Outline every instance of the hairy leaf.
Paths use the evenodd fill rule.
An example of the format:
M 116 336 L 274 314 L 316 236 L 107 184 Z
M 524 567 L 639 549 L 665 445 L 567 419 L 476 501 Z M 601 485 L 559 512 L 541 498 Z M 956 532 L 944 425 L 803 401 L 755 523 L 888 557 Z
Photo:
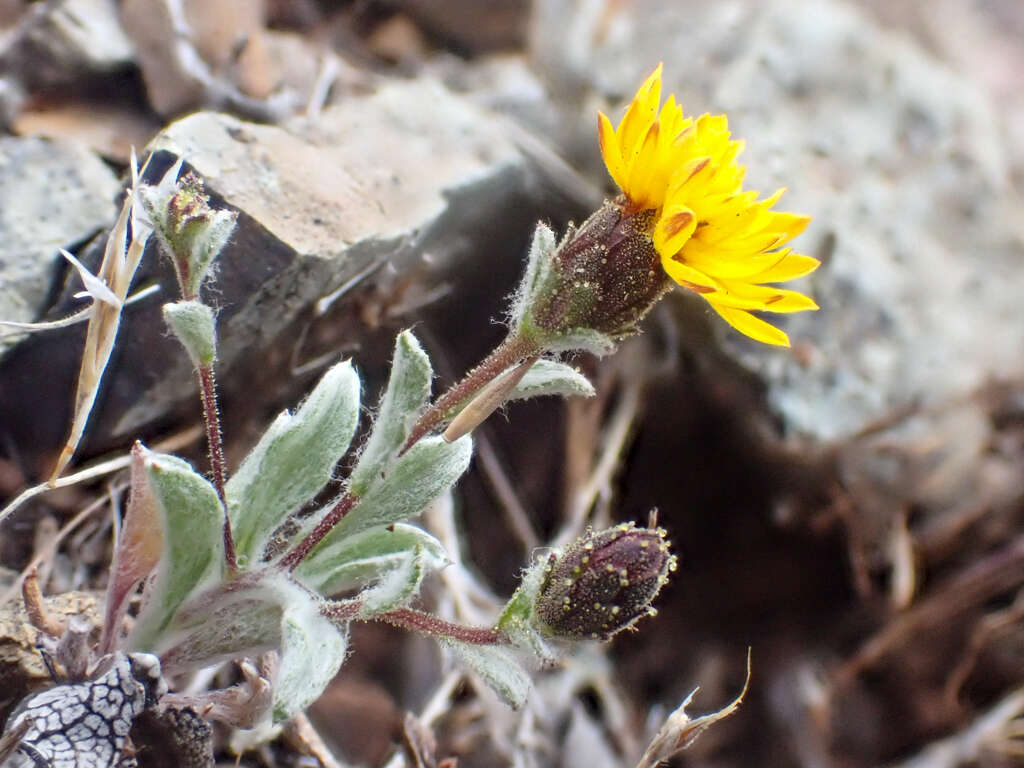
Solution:
M 518 709 L 525 703 L 531 686 L 531 679 L 509 650 L 499 646 L 473 645 L 451 640 L 443 640 L 443 644 L 452 649 L 458 658 L 475 673 L 511 707 Z
M 146 451 L 145 466 L 148 483 L 156 503 L 161 522 L 163 549 L 155 577 L 147 589 L 143 608 L 137 620 L 130 639 L 131 649 L 150 651 L 178 607 L 189 595 L 219 577 L 224 565 L 223 534 L 223 511 L 215 488 L 186 462 L 176 457 Z
M 553 662 L 557 656 L 536 627 L 536 602 L 549 565 L 547 558 L 542 556 L 537 558 L 522 576 L 519 586 L 504 608 L 497 625 L 507 636 L 512 645 L 523 651 L 531 653 L 541 660 L 547 662 Z
M 425 406 L 430 395 L 432 370 L 428 357 L 411 331 L 405 331 L 397 336 L 389 381 L 370 435 L 358 462 L 349 479 L 349 489 L 357 495 L 363 495 L 374 480 L 383 474 L 407 437 L 412 426 Z
M 570 366 L 560 362 L 542 359 L 533 364 L 509 396 L 507 400 L 525 399 L 543 395 L 574 396 L 592 397 L 595 393 L 593 386 L 587 378 Z
M 525 272 L 516 294 L 513 298 L 510 316 L 510 325 L 517 326 L 522 322 L 526 307 L 533 295 L 538 284 L 543 283 L 546 275 L 550 270 L 550 255 L 556 246 L 556 240 L 554 232 L 544 223 L 538 223 L 532 238 Z
M 384 573 L 376 585 L 361 592 L 358 597 L 361 602 L 360 617 L 366 619 L 404 605 L 415 596 L 418 591 L 425 573 L 424 554 L 421 547 L 417 546 L 414 550 L 405 554 L 396 567 Z
M 181 301 L 173 303 L 168 303 L 163 306 L 163 313 L 166 322 L 187 352 L 194 366 L 198 367 L 212 365 L 216 356 L 216 334 L 214 313 L 210 307 L 198 301 Z
M 324 595 L 330 595 L 368 584 L 380 579 L 382 574 L 399 566 L 410 553 L 418 548 L 422 550 L 425 567 L 430 570 L 440 569 L 450 562 L 441 543 L 431 535 L 416 527 L 400 523 L 392 526 L 379 526 L 345 538 L 327 547 L 319 548 L 299 566 L 295 575 L 310 588 Z
M 348 639 L 347 632 L 319 614 L 317 603 L 309 599 L 290 603 L 281 621 L 280 665 L 274 682 L 273 701 L 273 718 L 275 722 L 283 722 L 306 708 L 321 695 L 344 661 Z
M 237 552 L 258 560 L 266 543 L 274 531 L 293 510 L 309 501 L 330 479 L 333 468 L 349 447 L 358 420 L 359 404 L 359 378 L 348 361 L 332 367 L 323 377 L 295 414 L 285 411 L 275 420 L 226 486 Z
M 401 522 L 419 514 L 454 484 L 468 466 L 472 453 L 472 442 L 468 435 L 449 444 L 441 436 L 422 439 L 395 461 L 387 475 L 374 483 L 352 510 L 323 540 L 313 552 L 313 556 L 356 534 L 375 527 Z

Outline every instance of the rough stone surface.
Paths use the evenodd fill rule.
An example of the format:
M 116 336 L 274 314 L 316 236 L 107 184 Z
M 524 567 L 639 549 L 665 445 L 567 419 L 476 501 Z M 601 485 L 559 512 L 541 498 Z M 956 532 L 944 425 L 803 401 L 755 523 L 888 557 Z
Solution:
M 127 737 L 134 720 L 147 706 L 148 688 L 160 675 L 158 659 L 144 654 L 129 656 L 119 652 L 111 658 L 111 666 L 105 673 L 91 681 L 58 685 L 25 699 L 12 714 L 10 727 L 15 730 L 23 721 L 30 724 L 10 761 L 4 764 L 10 768 L 32 768 L 43 765 L 53 768 L 103 768 L 116 765 L 135 765 L 134 760 L 121 761 Z M 133 658 L 147 658 L 144 668 L 136 665 Z
M 553 210 L 575 209 L 580 190 L 572 173 L 515 126 L 428 80 L 394 83 L 324 111 L 317 119 L 301 118 L 279 127 L 248 123 L 221 114 L 199 113 L 169 126 L 150 146 L 156 154 L 148 175 L 156 179 L 180 152 L 204 179 L 215 204 L 239 210 L 239 227 L 221 257 L 210 299 L 219 308 L 220 380 L 229 384 L 231 367 L 268 351 L 277 335 L 318 301 L 371 275 L 385 281 L 416 274 L 416 287 L 428 292 L 471 255 L 478 274 L 518 270 L 533 223 Z M 91 435 L 102 444 L 119 435 L 120 442 L 194 394 L 193 375 L 186 357 L 167 334 L 159 313 L 160 304 L 175 294 L 173 282 L 153 240 L 136 280 L 158 280 L 163 294 L 127 308 L 107 386 L 92 420 Z M 32 395 L 59 404 L 70 400 L 81 342 L 73 330 L 36 339 L 18 348 L 0 371 L 0 397 L 16 402 Z M 50 427 L 13 418 L 5 425 L 13 436 L 33 434 L 17 443 L 54 447 L 62 439 L 66 415 L 55 407 Z M 43 364 L 52 372 L 43 386 L 33 374 Z M 98 248 L 82 257 L 95 261 Z
M 78 144 L 30 138 L 0 138 L 0 319 L 22 322 L 34 322 L 62 260 L 58 248 L 72 248 L 108 225 L 115 215 L 119 183 L 111 171 L 97 156 Z M 10 342 L 0 337 L 0 352 Z
M 116 0 L 66 0 L 58 3 L 37 3 L 22 17 L 18 26 L 0 44 L 0 70 L 17 72 L 28 87 L 62 85 L 77 81 L 85 74 L 105 73 L 129 66 L 133 57 L 133 47 L 118 23 Z
M 214 768 L 213 730 L 210 724 L 193 710 L 168 706 L 159 709 L 151 708 L 136 716 L 130 736 L 134 747 L 139 753 L 139 764 L 145 768 Z
M 30 624 L 23 602 L 19 599 L 9 601 L 0 608 L 0 688 L 3 692 L 0 702 L 0 722 L 4 721 L 11 710 L 26 694 L 49 685 L 52 681 L 37 649 L 42 634 Z M 68 592 L 45 598 L 45 606 L 50 615 L 64 623 L 72 617 L 81 617 L 98 627 L 102 620 L 102 595 L 88 592 Z
M 121 20 L 125 30 L 132 40 L 138 53 L 138 64 L 145 83 L 150 104 L 157 113 L 165 116 L 201 105 L 205 91 L 203 82 L 179 60 L 171 43 L 174 39 L 174 21 L 171 17 L 166 3 L 149 0 L 126 0 L 121 9 Z
M 121 7 L 121 21 L 136 46 L 138 64 L 152 108 L 167 119 L 201 108 L 222 110 L 273 123 L 307 106 L 324 61 L 323 52 L 303 37 L 265 29 L 266 3 L 255 0 L 187 0 L 176 7 L 161 0 L 126 0 Z
M 1024 313 L 1019 312 L 1019 277 L 1024 261 L 1019 197 L 1013 194 L 1001 160 L 1005 145 L 990 102 L 971 82 L 947 69 L 908 40 L 890 33 L 839 2 L 674 4 L 643 0 L 613 13 L 560 0 L 539 2 L 533 41 L 534 56 L 548 80 L 565 88 L 582 82 L 616 100 L 629 98 L 642 78 L 663 58 L 666 90 L 676 92 L 688 113 L 727 112 L 733 133 L 747 140 L 748 187 L 769 192 L 783 185 L 790 189 L 779 208 L 812 214 L 815 220 L 796 245 L 826 263 L 802 284 L 823 309 L 783 319 L 796 347 L 792 354 L 747 342 L 720 323 L 713 324 L 719 340 L 735 358 L 761 373 L 770 386 L 769 396 L 791 432 L 826 441 L 851 435 L 868 424 L 916 401 L 935 403 L 973 389 L 989 378 L 1021 374 L 1022 357 L 1006 353 L 1024 345 Z

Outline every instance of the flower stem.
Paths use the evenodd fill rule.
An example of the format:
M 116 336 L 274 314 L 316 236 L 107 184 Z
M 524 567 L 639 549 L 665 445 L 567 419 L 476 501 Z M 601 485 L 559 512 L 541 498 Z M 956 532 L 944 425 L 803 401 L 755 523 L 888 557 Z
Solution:
M 225 560 L 231 573 L 237 572 L 237 559 L 230 522 L 225 490 L 225 466 L 213 368 L 212 364 L 199 366 L 199 379 L 204 418 L 214 485 L 221 503 L 224 515 L 223 534 Z
M 294 570 L 310 552 L 352 508 L 358 500 L 357 496 L 350 491 L 346 491 L 326 516 L 322 518 L 312 531 L 303 538 L 298 545 L 281 560 L 281 566 L 290 572 Z
M 505 642 L 507 638 L 503 631 L 494 628 L 469 626 L 452 623 L 431 614 L 408 608 L 398 608 L 373 617 L 401 628 L 437 638 L 450 639 L 474 645 L 496 645 Z
M 386 622 L 400 628 L 436 638 L 454 640 L 475 645 L 495 645 L 507 642 L 507 635 L 500 629 L 462 625 L 447 621 L 428 613 L 408 608 L 398 608 L 373 616 L 372 619 Z M 359 612 L 362 606 L 362 600 L 354 599 L 324 604 L 320 609 L 322 614 L 335 621 L 344 622 L 360 619 Z
M 415 424 L 401 450 L 400 455 L 452 415 L 452 411 L 469 400 L 480 390 L 506 370 L 537 354 L 539 350 L 538 345 L 530 339 L 521 335 L 511 335 L 477 366 L 429 407 Z M 350 491 L 346 491 L 326 516 L 280 561 L 280 565 L 291 573 L 312 550 L 352 508 L 360 498 Z
M 465 403 L 482 388 L 506 370 L 520 363 L 525 359 L 536 354 L 540 351 L 538 344 L 532 339 L 519 334 L 513 334 L 508 337 L 460 381 L 451 387 L 426 410 L 415 424 L 402 448 L 401 453 L 405 452 L 419 440 L 453 415 L 453 411 Z

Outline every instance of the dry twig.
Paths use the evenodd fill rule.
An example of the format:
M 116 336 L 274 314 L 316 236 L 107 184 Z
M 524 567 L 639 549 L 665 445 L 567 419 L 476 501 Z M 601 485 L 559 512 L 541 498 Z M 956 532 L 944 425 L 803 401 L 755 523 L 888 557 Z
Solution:
M 65 624 L 53 617 L 47 609 L 39 587 L 37 570 L 33 566 L 22 582 L 22 595 L 30 623 L 37 629 L 54 638 L 59 638 L 65 633 Z

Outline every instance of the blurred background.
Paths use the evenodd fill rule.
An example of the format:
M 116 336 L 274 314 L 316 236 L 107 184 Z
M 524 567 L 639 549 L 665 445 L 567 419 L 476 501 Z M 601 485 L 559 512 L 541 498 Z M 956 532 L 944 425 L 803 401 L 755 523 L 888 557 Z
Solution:
M 408 710 L 437 738 L 437 757 L 457 757 L 459 766 L 632 766 L 669 711 L 699 685 L 691 715 L 722 707 L 740 691 L 750 647 L 754 673 L 743 706 L 672 763 L 681 766 L 1007 766 L 1024 764 L 1024 360 L 1024 5 L 1016 0 L 763 0 L 361 0 L 0 0 L 0 318 L 25 322 L 68 315 L 80 287 L 56 254 L 64 246 L 94 265 L 118 208 L 132 146 L 161 172 L 176 153 L 203 176 L 216 204 L 239 210 L 239 231 L 222 258 L 213 294 L 223 338 L 220 374 L 229 464 L 236 465 L 276 412 L 300 399 L 324 366 L 343 355 L 355 358 L 374 403 L 397 329 L 415 327 L 446 385 L 502 339 L 501 320 L 536 220 L 562 231 L 614 192 L 596 148 L 596 110 L 617 117 L 644 77 L 662 61 L 666 86 L 690 114 L 727 113 L 734 136 L 745 138 L 748 189 L 788 189 L 779 208 L 814 216 L 795 247 L 824 261 L 798 288 L 815 297 L 822 310 L 784 318 L 793 349 L 759 347 L 728 328 L 695 296 L 673 293 L 647 320 L 644 333 L 604 360 L 579 359 L 600 390 L 594 400 L 516 404 L 481 428 L 475 464 L 455 498 L 424 520 L 458 549 L 475 581 L 432 585 L 426 608 L 482 621 L 511 593 L 532 550 L 589 522 L 644 521 L 654 507 L 680 555 L 680 569 L 659 600 L 660 614 L 608 647 L 583 648 L 560 669 L 540 671 L 530 706 L 513 714 L 455 671 L 433 644 L 378 625 L 356 627 L 350 660 L 309 717 L 344 765 L 413 765 L 391 755 Z M 184 435 L 182 453 L 204 467 L 191 372 L 165 331 L 158 296 L 129 307 L 79 461 L 123 452 L 137 435 L 150 443 Z M 9 497 L 47 474 L 65 437 L 83 336 L 79 327 L 25 337 L 0 336 L 0 496 Z M 8 523 L 0 542 L 5 584 L 43 550 L 47 594 L 101 588 L 109 558 L 109 513 L 79 519 L 55 547 L 54 535 L 118 481 L 40 496 Z M 304 760 L 286 739 L 245 754 L 244 765 L 298 765 Z M 151 246 L 136 284 L 171 286 L 168 269 Z M 28 686 L 5 666 L 0 680 Z M 16 642 L 0 631 L 0 651 Z

